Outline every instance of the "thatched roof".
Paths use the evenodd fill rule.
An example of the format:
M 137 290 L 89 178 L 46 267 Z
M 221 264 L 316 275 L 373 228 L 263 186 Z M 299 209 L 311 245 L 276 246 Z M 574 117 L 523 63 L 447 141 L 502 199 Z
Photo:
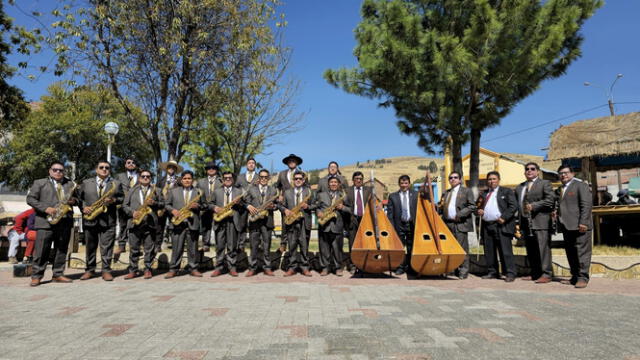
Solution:
M 612 117 L 609 116 L 586 120 L 578 121 L 560 128 L 552 133 L 548 153 L 547 160 L 556 160 L 597 156 L 625 155 L 640 153 L 640 113 L 636 112 Z

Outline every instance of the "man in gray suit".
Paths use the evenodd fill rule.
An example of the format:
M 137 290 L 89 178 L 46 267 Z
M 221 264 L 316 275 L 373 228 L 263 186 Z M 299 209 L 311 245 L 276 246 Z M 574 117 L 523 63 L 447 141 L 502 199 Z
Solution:
M 558 188 L 557 193 L 558 204 L 557 209 L 557 215 L 559 227 L 563 234 L 565 249 L 572 277 L 569 281 L 563 281 L 563 283 L 571 284 L 578 288 L 586 288 L 588 283 L 592 249 L 592 198 L 589 185 L 574 177 L 575 173 L 571 167 L 566 165 L 561 165 L 558 169 L 562 186 Z
M 31 286 L 38 286 L 43 278 L 53 242 L 55 254 L 53 265 L 53 282 L 70 283 L 72 280 L 64 276 L 65 262 L 73 221 L 72 216 L 74 211 L 70 211 L 56 224 L 50 224 L 46 217 L 56 215 L 58 205 L 68 197 L 68 205 L 74 205 L 76 201 L 71 193 L 74 185 L 70 180 L 64 177 L 64 166 L 60 161 L 55 161 L 50 164 L 48 177 L 36 180 L 32 186 L 27 196 L 27 204 L 35 209 L 35 228 L 37 232 L 35 243 L 35 252 L 32 269 Z
M 319 227 L 319 243 L 321 272 L 321 276 L 327 276 L 333 267 L 337 276 L 343 276 L 342 262 L 343 255 L 344 223 L 343 214 L 346 213 L 343 203 L 339 203 L 340 199 L 345 197 L 345 193 L 342 189 L 339 178 L 336 176 L 328 178 L 328 191 L 322 192 L 317 194 L 317 214 L 318 218 L 323 217 L 326 209 L 334 205 L 335 217 Z
M 255 159 L 251 157 L 247 160 L 246 165 L 246 172 L 238 176 L 235 183 L 235 186 L 240 188 L 245 191 L 249 189 L 251 185 L 254 185 L 258 184 L 258 174 L 256 171 L 256 166 L 257 164 Z M 241 230 L 239 235 L 238 244 L 238 253 L 243 252 L 247 241 L 247 236 L 248 232 L 246 227 Z M 247 224 L 248 211 L 243 212 L 243 223 Z
M 348 185 L 347 179 L 343 176 L 342 176 L 340 172 L 338 163 L 332 160 L 328 165 L 327 169 L 329 173 L 324 177 L 319 180 L 317 193 L 325 192 L 329 191 L 328 180 L 333 177 L 338 177 L 339 181 L 340 181 L 340 185 L 343 191 L 347 189 Z
M 152 173 L 146 169 L 139 172 L 139 179 L 138 184 L 133 187 L 125 197 L 122 208 L 129 218 L 127 226 L 128 228 L 130 248 L 129 267 L 129 273 L 123 278 L 126 280 L 136 278 L 138 271 L 138 265 L 140 254 L 140 247 L 144 246 L 144 262 L 145 266 L 144 279 L 148 279 L 152 278 L 152 263 L 155 256 L 156 234 L 158 223 L 158 218 L 157 211 L 164 207 L 161 193 L 161 189 L 151 186 Z M 143 205 L 148 206 L 151 212 L 143 218 L 142 222 L 137 225 L 132 221 L 141 215 Z
M 126 196 L 131 188 L 137 184 L 139 176 L 136 160 L 132 155 L 125 158 L 125 172 L 120 173 L 115 176 L 116 180 L 121 183 L 124 194 Z M 114 250 L 114 258 L 116 262 L 120 253 L 125 252 L 128 234 L 127 231 L 127 224 L 129 217 L 120 206 L 118 210 L 118 223 L 119 229 L 118 246 Z
M 233 186 L 235 180 L 233 173 L 227 171 L 222 174 L 223 182 L 223 187 L 218 188 L 214 192 L 212 201 L 214 213 L 218 214 L 223 210 L 225 206 L 232 206 L 233 214 L 217 222 L 214 221 L 214 229 L 216 236 L 216 261 L 215 268 L 210 277 L 216 277 L 222 274 L 225 267 L 225 262 L 230 275 L 234 277 L 239 276 L 236 267 L 238 234 L 244 228 L 243 217 L 242 215 L 244 207 L 241 197 L 243 193 L 241 189 Z M 234 205 L 228 205 L 234 203 Z
M 202 277 L 202 273 L 198 272 L 198 241 L 200 230 L 200 213 L 204 210 L 210 209 L 211 207 L 200 190 L 193 186 L 194 173 L 189 170 L 184 170 L 181 175 L 181 187 L 177 187 L 170 190 L 165 201 L 165 210 L 172 215 L 168 225 L 168 229 L 171 233 L 172 243 L 172 252 L 171 257 L 170 270 L 165 276 L 167 279 L 175 277 L 180 269 L 185 244 L 187 248 L 188 268 L 191 276 L 198 277 Z M 184 208 L 190 210 L 192 215 L 177 225 L 173 224 L 172 220 L 180 215 L 180 210 Z
M 314 197 L 310 188 L 305 185 L 305 173 L 298 169 L 293 175 L 294 187 L 285 191 L 283 197 L 283 202 L 279 204 L 279 210 L 283 213 L 285 217 L 293 214 L 291 210 L 299 205 L 303 215 L 300 219 L 287 226 L 285 236 L 288 243 L 290 258 L 289 267 L 284 276 L 293 276 L 298 268 L 300 268 L 304 276 L 310 277 L 308 252 L 309 236 L 312 224 L 312 213 L 316 206 Z
M 539 178 L 540 169 L 538 163 L 530 162 L 524 165 L 526 181 L 517 186 L 515 191 L 518 202 L 518 207 L 520 231 L 525 240 L 525 244 L 527 251 L 527 258 L 531 267 L 531 279 L 540 284 L 548 283 L 552 280 L 551 238 L 550 230 L 551 214 L 555 199 L 550 181 Z
M 366 204 L 371 194 L 371 188 L 363 186 L 364 176 L 362 172 L 357 171 L 352 174 L 353 185 L 347 188 L 346 192 L 346 196 L 343 209 L 346 214 L 345 219 L 345 229 L 347 229 L 349 234 L 349 252 L 351 251 L 360 222 L 364 214 Z M 349 254 L 349 271 L 355 273 L 355 267 L 351 263 Z
M 245 199 L 246 207 L 249 213 L 253 216 L 257 215 L 262 207 L 267 212 L 267 216 L 253 221 L 248 221 L 247 226 L 250 234 L 251 254 L 249 261 L 249 270 L 246 275 L 248 277 L 253 276 L 257 272 L 259 263 L 263 263 L 264 274 L 268 276 L 274 276 L 271 266 L 270 252 L 271 242 L 271 234 L 274 228 L 273 212 L 277 199 L 274 199 L 278 193 L 275 187 L 267 185 L 270 179 L 269 170 L 263 169 L 259 173 L 259 180 L 258 184 L 249 186 L 247 192 Z
M 115 239 L 115 229 L 117 222 L 117 206 L 123 202 L 124 195 L 121 183 L 110 176 L 111 164 L 106 161 L 99 161 L 96 168 L 96 177 L 85 179 L 78 189 L 78 197 L 82 211 L 84 215 L 83 223 L 86 245 L 86 270 L 79 280 L 87 280 L 95 276 L 97 248 L 100 248 L 102 267 L 102 279 L 106 281 L 112 281 L 111 264 Z M 86 219 L 92 212 L 93 205 L 104 196 L 106 210 L 98 215 L 93 219 Z
M 276 188 L 284 195 L 285 191 L 294 187 L 293 175 L 299 169 L 299 165 L 302 164 L 303 160 L 302 158 L 294 154 L 290 154 L 289 156 L 285 157 L 282 161 L 288 168 L 284 170 L 279 173 L 275 184 Z M 283 254 L 286 249 L 287 243 L 287 238 L 283 235 L 287 232 L 286 225 L 282 220 L 281 242 L 279 251 Z M 284 213 L 282 213 L 282 218 L 284 221 Z
M 199 179 L 196 186 L 202 191 L 207 202 L 212 202 L 213 200 L 214 191 L 222 186 L 222 180 L 218 174 L 219 170 L 218 166 L 213 162 L 208 162 L 205 167 L 207 177 Z M 213 226 L 213 210 L 205 210 L 201 212 L 201 235 L 203 238 L 203 242 L 204 246 L 203 251 L 205 252 L 209 251 L 209 247 L 212 245 L 211 240 L 211 234 Z
M 439 210 L 447 226 L 467 254 L 464 261 L 455 271 L 455 274 L 460 280 L 468 278 L 469 266 L 469 258 L 468 254 L 469 250 L 468 236 L 468 232 L 473 232 L 472 215 L 476 208 L 473 193 L 469 188 L 462 186 L 462 178 L 459 172 L 454 171 L 449 174 L 448 180 L 451 186 L 443 195 L 443 203 Z
M 399 266 L 394 273 L 397 275 L 401 275 L 410 270 L 411 255 L 413 242 L 418 193 L 411 188 L 411 183 L 409 175 L 401 175 L 398 180 L 399 188 L 397 192 L 390 194 L 387 205 L 387 216 L 397 233 L 406 249 L 406 254 L 404 263 Z

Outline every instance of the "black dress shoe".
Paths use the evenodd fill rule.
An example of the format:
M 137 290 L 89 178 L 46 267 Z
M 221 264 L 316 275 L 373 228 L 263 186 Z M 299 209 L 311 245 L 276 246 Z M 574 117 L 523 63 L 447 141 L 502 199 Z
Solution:
M 487 274 L 483 276 L 482 275 L 482 279 L 498 279 L 498 278 L 497 274 Z
M 401 268 L 399 268 L 395 270 L 394 274 L 397 275 L 401 275 L 405 274 L 405 271 Z
M 468 278 L 468 274 L 461 274 L 457 276 L 460 280 L 463 280 Z
M 506 276 L 504 280 L 506 282 L 514 282 L 515 278 L 514 276 Z

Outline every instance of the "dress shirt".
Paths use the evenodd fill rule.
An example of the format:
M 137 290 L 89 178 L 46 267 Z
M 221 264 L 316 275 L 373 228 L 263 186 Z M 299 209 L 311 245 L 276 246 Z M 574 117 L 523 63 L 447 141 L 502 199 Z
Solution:
M 460 185 L 458 185 L 452 189 L 449 194 L 449 202 L 447 210 L 448 218 L 451 220 L 455 220 L 456 216 L 457 216 L 456 205 L 456 201 L 458 192 L 460 188 Z
M 493 191 L 489 193 L 490 195 L 488 200 L 484 208 L 483 220 L 488 221 L 497 221 L 501 217 L 501 213 L 499 209 L 497 200 L 498 192 L 499 187 L 496 187 Z

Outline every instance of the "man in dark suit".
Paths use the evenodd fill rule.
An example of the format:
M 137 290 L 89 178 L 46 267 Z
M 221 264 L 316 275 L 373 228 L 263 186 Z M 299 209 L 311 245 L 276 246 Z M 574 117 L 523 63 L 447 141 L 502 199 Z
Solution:
M 53 282 L 70 283 L 72 280 L 64 276 L 65 262 L 71 231 L 73 227 L 72 210 L 67 213 L 57 224 L 50 224 L 46 217 L 56 215 L 60 203 L 66 201 L 68 205 L 74 205 L 76 201 L 72 193 L 74 186 L 73 182 L 64 177 L 64 166 L 60 161 L 55 161 L 50 164 L 48 177 L 36 180 L 30 189 L 26 201 L 35 211 L 35 227 L 36 233 L 35 252 L 32 269 L 31 286 L 38 286 L 43 278 L 53 242 L 55 254 L 53 265 Z
M 230 275 L 235 277 L 239 275 L 236 268 L 237 250 L 237 244 L 239 232 L 244 228 L 243 218 L 244 204 L 241 198 L 243 191 L 239 188 L 233 186 L 235 181 L 233 173 L 229 172 L 224 172 L 222 176 L 223 182 L 223 186 L 215 190 L 213 196 L 212 201 L 214 213 L 218 214 L 223 210 L 225 206 L 232 206 L 233 214 L 219 221 L 214 221 L 214 229 L 216 236 L 216 261 L 215 268 L 211 275 L 213 277 L 221 275 L 225 267 L 225 262 Z M 235 203 L 234 205 L 229 205 Z
M 558 204 L 557 209 L 557 215 L 559 227 L 563 234 L 565 249 L 572 276 L 570 280 L 562 282 L 571 284 L 578 288 L 586 288 L 588 283 L 592 249 L 592 196 L 588 185 L 575 177 L 575 173 L 570 166 L 562 165 L 558 169 L 562 186 L 558 188 L 557 193 Z
M 244 191 L 247 191 L 251 185 L 255 185 L 258 184 L 258 174 L 256 171 L 256 166 L 257 164 L 255 158 L 249 158 L 246 163 L 246 172 L 239 175 L 236 179 L 235 186 L 240 188 Z M 240 253 L 244 251 L 245 245 L 247 242 L 247 238 L 248 232 L 246 227 L 241 230 L 239 235 L 238 244 L 238 252 Z M 249 213 L 245 211 L 243 214 L 243 223 L 247 225 L 247 218 Z
M 333 177 L 338 177 L 340 184 L 341 189 L 344 191 L 347 189 L 348 185 L 347 179 L 343 176 L 342 176 L 340 172 L 338 163 L 332 160 L 328 165 L 327 169 L 329 173 L 324 177 L 319 180 L 317 193 L 325 192 L 329 191 L 328 180 Z
M 126 196 L 131 188 L 137 184 L 139 176 L 138 171 L 137 164 L 133 156 L 129 156 L 125 158 L 125 171 L 116 175 L 115 178 L 122 186 L 124 196 Z M 119 235 L 117 240 L 118 246 L 114 248 L 114 258 L 116 262 L 120 253 L 125 252 L 128 234 L 127 231 L 127 223 L 129 218 L 120 206 L 118 212 L 118 219 Z
M 218 174 L 219 168 L 214 162 L 208 162 L 205 167 L 207 177 L 199 179 L 196 186 L 202 191 L 207 202 L 212 202 L 215 190 L 222 187 L 222 180 Z M 213 224 L 213 210 L 205 210 L 201 212 L 201 234 L 204 246 L 203 251 L 207 252 L 212 244 L 211 240 Z
M 167 279 L 175 277 L 180 269 L 183 254 L 185 245 L 187 249 L 188 267 L 191 276 L 198 277 L 202 277 L 202 273 L 198 272 L 198 240 L 200 229 L 200 212 L 211 208 L 211 206 L 206 200 L 203 193 L 197 187 L 193 186 L 194 178 L 193 172 L 189 170 L 184 170 L 181 175 L 181 187 L 176 187 L 171 190 L 165 200 L 165 210 L 172 215 L 168 225 L 168 229 L 171 233 L 172 243 L 172 250 L 170 266 L 170 270 L 165 276 Z M 172 220 L 180 215 L 180 210 L 184 208 L 191 211 L 192 215 L 177 225 L 173 224 Z
M 175 160 L 170 160 L 160 164 L 160 169 L 164 170 L 167 173 L 157 182 L 157 186 L 160 190 L 164 201 L 167 197 L 170 190 L 179 185 L 178 181 L 180 177 L 177 175 L 183 171 L 182 166 L 178 164 Z M 165 236 L 165 229 L 167 226 L 167 220 L 171 217 L 164 209 L 158 210 L 158 225 L 156 239 L 156 244 L 155 253 L 161 253 L 161 246 Z M 169 238 L 167 242 L 171 241 Z
M 299 165 L 302 164 L 303 160 L 302 158 L 294 154 L 290 154 L 289 156 L 285 157 L 282 161 L 288 168 L 284 170 L 279 173 L 275 184 L 276 188 L 284 195 L 285 191 L 294 187 L 293 174 L 299 169 Z M 284 235 L 286 232 L 286 224 L 282 221 L 281 240 L 279 252 L 283 253 L 286 249 L 287 244 L 287 240 Z M 285 213 L 281 214 L 283 221 L 284 219 L 284 214 Z M 284 200 L 280 198 L 281 202 Z
M 319 224 L 319 243 L 321 272 L 321 276 L 327 276 L 333 267 L 337 276 L 343 276 L 343 271 L 342 267 L 344 232 L 344 220 L 345 208 L 343 203 L 345 195 L 338 176 L 328 178 L 328 191 L 322 192 L 317 194 L 317 218 L 322 218 L 329 207 L 334 206 L 335 217 L 329 220 L 324 224 Z
M 84 214 L 83 227 L 86 243 L 86 270 L 79 280 L 87 280 L 95 276 L 97 248 L 100 248 L 102 267 L 102 278 L 106 281 L 112 281 L 111 264 L 115 239 L 115 229 L 117 222 L 117 206 L 123 202 L 124 195 L 121 183 L 110 176 L 111 164 L 105 161 L 99 161 L 96 168 L 96 177 L 86 179 L 78 189 L 78 198 L 80 202 L 80 208 Z M 93 219 L 85 218 L 92 213 L 92 207 L 100 208 L 93 205 L 104 196 L 106 211 L 99 214 Z
M 504 282 L 513 282 L 516 276 L 516 272 L 511 241 L 515 231 L 515 216 L 517 209 L 517 201 L 514 192 L 510 189 L 499 186 L 500 178 L 500 174 L 496 171 L 492 171 L 487 174 L 487 182 L 489 189 L 482 194 L 483 204 L 477 211 L 478 215 L 482 217 L 482 237 L 484 241 L 484 251 L 486 264 L 488 268 L 488 274 L 482 277 L 483 279 L 500 278 L 499 266 L 495 252 L 498 252 L 502 266 L 502 272 L 505 276 Z
M 387 216 L 392 224 L 406 249 L 406 254 L 404 263 L 398 267 L 395 272 L 396 275 L 401 275 L 410 270 L 411 253 L 412 249 L 415 223 L 415 218 L 417 206 L 417 198 L 418 194 L 415 190 L 411 189 L 411 181 L 409 175 L 401 175 L 398 181 L 399 187 L 399 191 L 390 194 L 387 205 Z
M 353 185 L 346 190 L 346 196 L 344 201 L 345 227 L 348 231 L 349 247 L 349 271 L 353 273 L 355 272 L 355 268 L 350 260 L 350 254 L 360 222 L 364 214 L 366 204 L 371 194 L 371 188 L 363 186 L 364 176 L 362 172 L 358 171 L 355 171 L 352 176 Z
M 301 218 L 286 227 L 286 232 L 285 237 L 288 243 L 290 258 L 289 267 L 284 276 L 291 276 L 295 274 L 297 267 L 301 269 L 304 276 L 310 277 L 308 251 L 309 239 L 312 223 L 312 213 L 316 207 L 314 197 L 310 188 L 305 185 L 305 173 L 298 169 L 293 175 L 294 187 L 284 191 L 283 200 L 278 207 L 285 217 L 292 215 L 292 210 L 299 205 L 303 215 Z
M 129 218 L 127 226 L 128 228 L 130 249 L 129 266 L 129 273 L 123 278 L 126 280 L 136 278 L 138 271 L 138 265 L 140 254 L 140 247 L 144 247 L 144 262 L 145 268 L 144 275 L 144 279 L 148 279 L 152 278 L 152 263 L 155 256 L 156 233 L 158 218 L 157 211 L 165 206 L 164 205 L 160 189 L 151 185 L 152 173 L 147 170 L 141 170 L 138 177 L 139 181 L 129 192 L 125 197 L 122 208 Z M 135 224 L 133 220 L 140 217 L 145 208 L 150 209 L 150 213 L 146 214 L 139 224 Z
M 555 198 L 550 181 L 539 178 L 539 165 L 533 161 L 524 165 L 526 181 L 517 186 L 515 191 L 518 201 L 518 207 L 520 231 L 525 240 L 525 244 L 527 251 L 527 258 L 531 267 L 531 280 L 541 284 L 551 282 L 553 274 L 552 270 L 550 225 L 551 219 L 551 212 L 554 204 Z
M 271 234 L 274 228 L 273 211 L 275 208 L 276 197 L 278 193 L 274 186 L 268 185 L 270 178 L 269 170 L 263 169 L 259 173 L 259 180 L 258 184 L 249 186 L 245 198 L 246 207 L 251 216 L 257 216 L 261 210 L 266 211 L 266 216 L 250 222 L 251 217 L 248 217 L 248 223 L 247 227 L 250 235 L 251 253 L 249 260 L 249 270 L 246 275 L 248 277 L 255 275 L 258 270 L 259 263 L 263 264 L 264 274 L 268 276 L 274 276 L 271 266 L 270 252 L 271 242 Z
M 469 188 L 462 186 L 462 176 L 456 171 L 450 173 L 448 178 L 451 188 L 443 194 L 443 205 L 439 209 L 447 226 L 467 254 L 463 263 L 455 270 L 455 275 L 462 279 L 467 279 L 469 270 L 469 259 L 468 254 L 469 250 L 468 237 L 468 232 L 473 232 L 472 215 L 476 208 L 473 193 Z

